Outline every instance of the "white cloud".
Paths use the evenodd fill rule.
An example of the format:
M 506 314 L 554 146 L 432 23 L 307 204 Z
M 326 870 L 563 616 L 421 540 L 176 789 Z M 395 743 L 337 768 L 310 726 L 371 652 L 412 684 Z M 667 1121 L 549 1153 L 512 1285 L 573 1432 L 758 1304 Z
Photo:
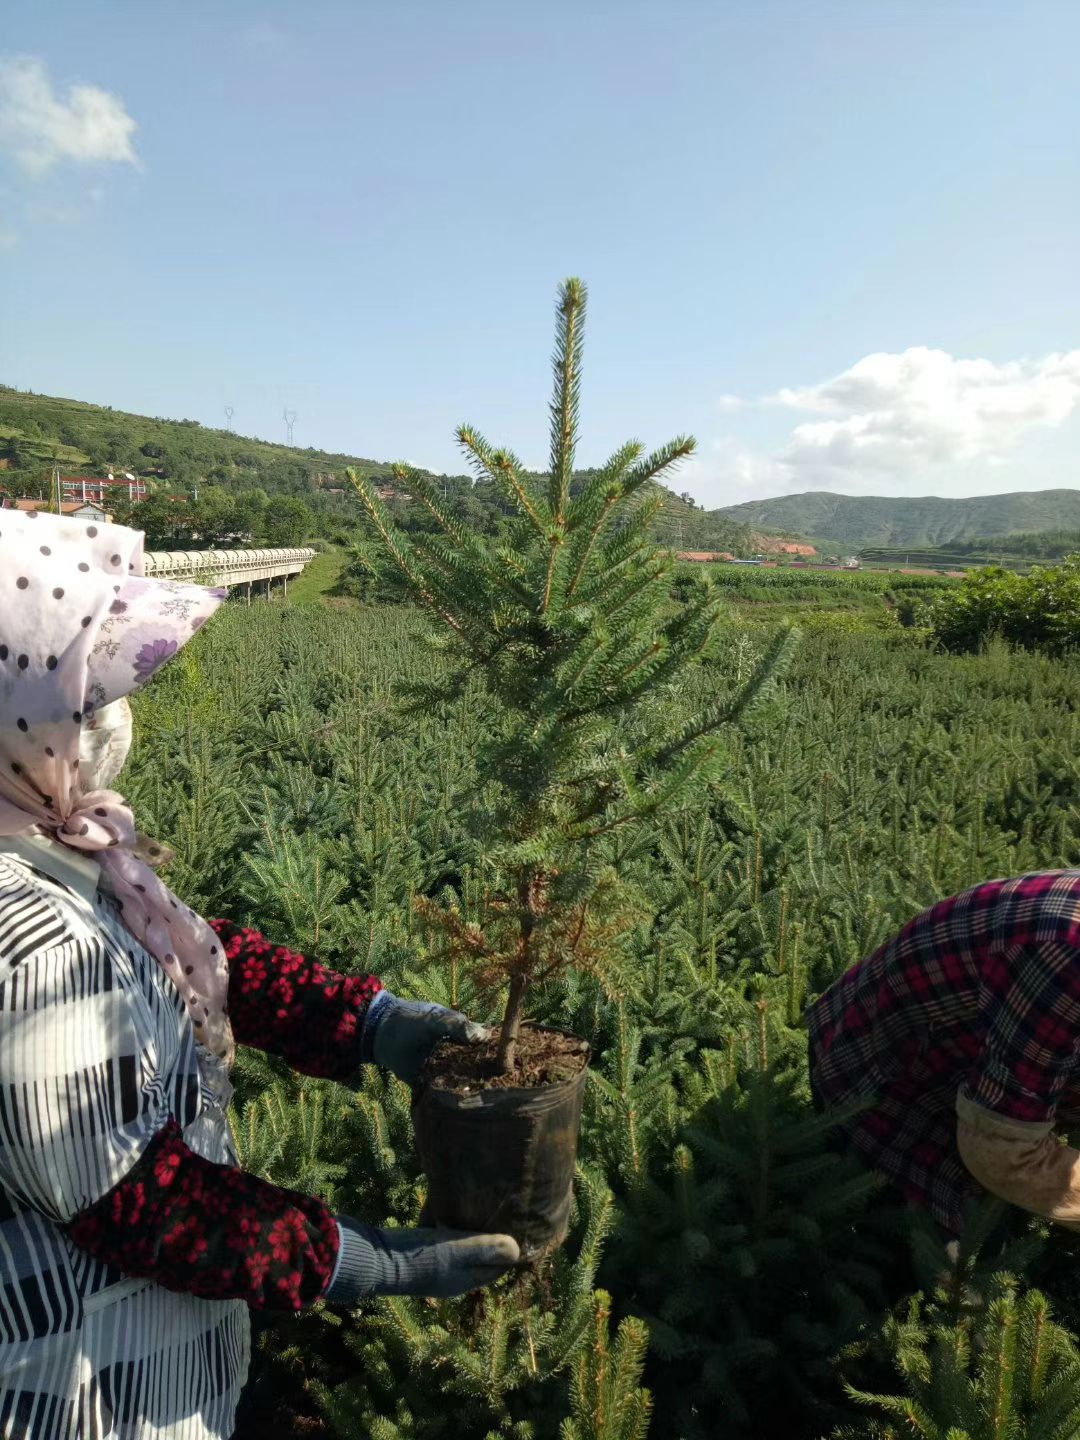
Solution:
M 1013 361 L 1000 364 L 980 359 L 959 359 L 941 350 L 915 346 L 902 353 L 873 353 L 833 379 L 801 389 L 783 389 L 767 401 L 827 417 L 797 425 L 780 457 L 790 466 L 902 477 L 931 465 L 999 460 L 1029 429 L 1060 426 L 1080 404 L 1080 350 L 1054 354 L 1037 361 Z
M 816 384 L 781 389 L 756 403 L 765 409 L 799 411 L 815 417 L 794 425 L 786 439 L 767 451 L 753 449 L 729 438 L 715 442 L 698 463 L 696 476 L 706 504 L 723 504 L 766 494 L 822 488 L 851 493 L 969 493 L 1009 487 L 1010 457 L 1030 433 L 1058 429 L 1080 408 L 1080 349 L 1029 360 L 997 363 L 981 359 L 963 359 L 930 347 L 913 347 L 899 353 L 871 353 L 837 376 Z M 1014 473 L 1011 488 L 1029 488 Z M 735 411 L 725 395 L 720 407 Z
M 672 488 L 678 491 L 687 490 L 705 507 L 714 508 L 803 488 L 792 484 L 789 469 L 773 455 L 748 447 L 729 436 L 706 443 L 680 466 Z
M 63 159 L 84 163 L 139 163 L 132 143 L 136 125 L 119 98 L 96 86 L 72 85 L 65 99 L 55 89 L 42 61 L 24 56 L 0 60 L 0 151 L 7 151 L 26 172 L 39 176 Z

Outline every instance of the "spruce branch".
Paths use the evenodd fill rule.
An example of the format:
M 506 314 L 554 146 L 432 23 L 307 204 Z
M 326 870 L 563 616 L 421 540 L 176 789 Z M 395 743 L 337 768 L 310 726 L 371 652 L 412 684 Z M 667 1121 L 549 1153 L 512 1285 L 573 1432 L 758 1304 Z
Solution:
M 724 727 L 737 725 L 750 713 L 769 687 L 781 679 L 793 660 L 799 637 L 797 627 L 785 626 L 778 631 L 750 679 L 733 699 L 725 699 L 708 708 L 704 714 L 673 741 L 655 754 L 654 763 L 664 767 L 696 741 Z
M 533 495 L 523 476 L 521 462 L 507 449 L 495 449 L 471 426 L 463 424 L 456 431 L 458 442 L 469 458 L 476 472 L 490 480 L 504 497 L 526 518 L 540 534 L 547 535 L 549 528 L 548 518 L 542 514 L 538 498 Z
M 603 463 L 582 485 L 577 494 L 573 496 L 568 509 L 568 523 L 577 530 L 591 523 L 591 518 L 600 504 L 609 496 L 621 493 L 624 478 L 632 465 L 641 458 L 644 451 L 643 443 L 635 439 L 626 442 L 610 455 Z
M 428 583 L 414 562 L 407 539 L 397 526 L 363 475 L 350 466 L 345 474 L 356 491 L 380 539 L 414 594 L 433 610 L 455 631 L 461 631 L 460 621 L 439 605 Z
M 628 497 L 650 482 L 657 482 L 661 477 L 695 452 L 696 440 L 690 436 L 678 436 L 652 453 L 629 471 L 623 482 L 623 492 Z
M 587 289 L 579 278 L 569 278 L 560 287 L 557 309 L 556 343 L 553 359 L 554 393 L 551 405 L 551 435 L 549 509 L 556 524 L 560 527 L 565 523 L 569 501 L 579 422 L 581 374 Z

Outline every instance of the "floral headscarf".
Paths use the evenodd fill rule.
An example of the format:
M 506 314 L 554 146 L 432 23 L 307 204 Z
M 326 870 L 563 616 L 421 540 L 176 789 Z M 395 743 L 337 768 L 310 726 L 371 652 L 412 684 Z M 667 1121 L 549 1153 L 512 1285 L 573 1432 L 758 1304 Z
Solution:
M 39 832 L 70 848 L 93 854 L 110 883 L 128 930 L 154 956 L 186 1000 L 198 1041 L 229 1067 L 235 1049 L 226 1010 L 228 970 L 216 934 L 163 884 L 152 868 L 168 858 L 165 850 L 137 832 L 132 812 L 120 794 L 106 788 L 86 788 L 80 777 L 80 756 L 92 753 L 95 717 L 144 684 L 216 611 L 227 591 L 143 578 L 142 534 L 122 527 L 0 508 L 0 835 Z
M 94 712 L 92 716 L 84 719 L 80 736 L 79 765 L 79 779 L 83 790 L 96 790 L 110 788 L 122 769 L 130 750 L 133 736 L 133 718 L 128 699 L 124 697 Z

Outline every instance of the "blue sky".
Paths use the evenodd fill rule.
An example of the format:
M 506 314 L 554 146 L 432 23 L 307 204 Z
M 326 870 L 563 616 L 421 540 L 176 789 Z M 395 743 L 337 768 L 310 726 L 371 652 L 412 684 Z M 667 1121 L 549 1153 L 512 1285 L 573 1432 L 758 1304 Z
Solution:
M 651 444 L 690 430 L 701 450 L 679 482 L 709 506 L 799 489 L 947 495 L 1076 484 L 1080 412 L 1080 85 L 1080 7 L 1073 0 L 820 3 L 816 0 L 617 0 L 245 3 L 7 0 L 0 41 L 0 381 L 139 411 L 221 424 L 228 404 L 238 431 L 282 439 L 282 406 L 297 410 L 296 442 L 460 471 L 451 430 L 464 419 L 540 466 L 544 462 L 554 286 L 574 272 L 591 286 L 581 462 L 596 461 L 631 434 Z

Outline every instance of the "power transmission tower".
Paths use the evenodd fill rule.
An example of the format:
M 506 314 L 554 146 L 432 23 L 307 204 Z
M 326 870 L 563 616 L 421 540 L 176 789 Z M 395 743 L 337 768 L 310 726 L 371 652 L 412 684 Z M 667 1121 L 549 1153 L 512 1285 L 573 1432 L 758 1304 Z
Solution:
M 286 443 L 291 446 L 293 443 L 293 434 L 295 422 L 297 418 L 297 412 L 286 407 L 283 411 L 283 419 L 285 423 L 286 431 Z
M 230 405 L 226 405 L 224 408 L 224 412 L 226 420 L 226 430 L 231 432 L 233 428 L 232 423 L 234 412 L 234 407 Z

